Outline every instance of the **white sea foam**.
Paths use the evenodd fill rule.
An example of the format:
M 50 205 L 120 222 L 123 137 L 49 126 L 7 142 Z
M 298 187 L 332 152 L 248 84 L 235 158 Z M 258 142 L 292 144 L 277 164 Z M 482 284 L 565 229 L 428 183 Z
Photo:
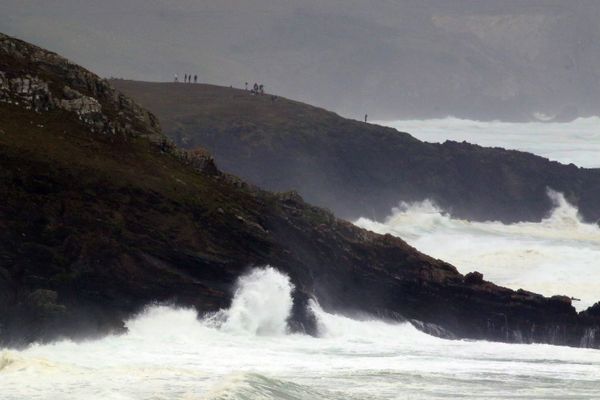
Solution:
M 415 137 L 428 142 L 443 142 L 447 140 L 465 141 L 486 146 L 495 146 L 525 151 L 540 155 L 566 164 L 571 163 L 583 167 L 596 168 L 600 167 L 600 117 L 580 118 L 570 122 L 538 122 L 518 123 L 494 121 L 488 122 L 459 119 L 452 117 L 442 119 L 422 120 L 381 121 L 378 124 L 390 126 L 402 131 L 408 132 Z
M 128 322 L 129 334 L 81 343 L 65 341 L 47 345 L 34 345 L 23 351 L 0 350 L 0 399 L 5 400 L 40 399 L 102 399 L 117 400 L 160 399 L 251 400 L 392 399 L 404 398 L 417 399 L 458 398 L 466 397 L 484 399 L 504 398 L 508 392 L 515 398 L 574 399 L 600 397 L 600 351 L 540 345 L 513 345 L 482 342 L 450 341 L 428 336 L 408 324 L 393 324 L 371 319 L 356 320 L 326 312 L 313 302 L 311 306 L 318 320 L 321 336 L 317 338 L 298 334 L 282 334 L 281 328 L 288 315 L 283 315 L 293 291 L 287 276 L 269 268 L 254 271 L 241 279 L 232 307 L 223 312 L 242 329 L 232 329 L 226 324 L 215 325 L 214 319 L 199 319 L 193 310 L 154 305 Z M 275 327 L 276 334 L 264 335 L 259 326 Z M 270 314 L 279 322 L 265 324 L 265 316 Z M 244 309 L 242 318 L 237 320 L 237 307 Z M 268 301 L 255 301 L 260 292 Z
M 271 267 L 256 269 L 239 279 L 238 286 L 231 306 L 228 310 L 224 310 L 211 317 L 207 322 L 216 324 L 219 328 L 225 331 L 241 333 L 249 333 L 255 335 L 284 335 L 287 330 L 287 320 L 292 308 L 293 303 L 292 296 L 293 286 L 287 276 L 280 273 Z
M 526 222 L 511 224 L 496 222 L 473 222 L 452 218 L 429 201 L 412 204 L 403 203 L 382 223 L 363 218 L 355 222 L 359 226 L 380 233 L 389 233 L 400 237 L 424 253 L 452 263 L 463 273 L 477 270 L 483 273 L 488 280 L 515 289 L 521 288 L 549 295 L 561 294 L 582 299 L 573 305 L 580 310 L 588 307 L 600 300 L 600 229 L 597 225 L 582 222 L 575 207 L 569 204 L 561 194 L 549 190 L 549 195 L 556 207 L 547 218 L 538 223 Z

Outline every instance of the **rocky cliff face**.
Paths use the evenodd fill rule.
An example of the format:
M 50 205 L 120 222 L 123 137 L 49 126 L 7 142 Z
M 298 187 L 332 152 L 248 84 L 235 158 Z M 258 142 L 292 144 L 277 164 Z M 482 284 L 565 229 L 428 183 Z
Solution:
M 158 115 L 166 133 L 180 147 L 204 146 L 217 158 L 222 169 L 272 191 L 295 189 L 310 202 L 330 209 L 343 218 L 355 219 L 361 216 L 383 220 L 400 201 L 410 202 L 430 199 L 454 216 L 472 220 L 500 220 L 504 222 L 539 221 L 551 211 L 552 204 L 547 195 L 548 187 L 564 193 L 569 202 L 577 206 L 585 219 L 593 223 L 600 218 L 600 170 L 578 168 L 573 165 L 564 165 L 527 153 L 454 142 L 435 144 L 422 142 L 405 133 L 388 128 L 346 119 L 325 110 L 282 98 L 272 100 L 270 96 L 253 96 L 246 91 L 207 85 L 191 85 L 151 83 L 115 80 L 113 84 Z
M 20 106 L 26 109 L 41 112 L 55 110 L 62 110 L 72 113 L 93 132 L 111 135 L 143 136 L 154 142 L 165 140 L 157 120 L 154 116 L 127 97 L 114 90 L 109 83 L 86 70 L 53 53 L 45 51 L 9 37 L 0 33 L 0 101 Z
M 269 264 L 288 274 L 296 287 L 292 324 L 298 330 L 314 332 L 315 325 L 305 306 L 309 298 L 317 298 L 325 309 L 340 312 L 364 312 L 396 319 L 407 319 L 424 331 L 443 336 L 517 342 L 538 342 L 600 348 L 598 306 L 580 314 L 562 297 L 548 298 L 524 291 L 514 291 L 493 285 L 476 274 L 461 276 L 453 266 L 420 253 L 398 238 L 374 234 L 334 217 L 331 213 L 305 203 L 297 193 L 268 193 L 218 171 L 204 150 L 183 154 L 164 144 L 153 117 L 110 89 L 98 91 L 107 95 L 92 96 L 90 86 L 104 85 L 96 76 L 34 46 L 3 36 L 3 54 L 0 71 L 10 80 L 0 108 L 0 345 L 19 345 L 62 337 L 83 337 L 124 331 L 123 320 L 151 302 L 166 302 L 194 307 L 202 313 L 229 306 L 236 278 L 252 266 Z M 65 86 L 95 100 L 102 107 L 89 114 L 116 130 L 104 131 L 85 117 L 89 107 L 71 109 L 63 105 Z M 41 108 L 34 108 L 35 94 L 22 97 L 19 81 L 48 94 Z M 83 73 L 86 83 L 68 78 Z

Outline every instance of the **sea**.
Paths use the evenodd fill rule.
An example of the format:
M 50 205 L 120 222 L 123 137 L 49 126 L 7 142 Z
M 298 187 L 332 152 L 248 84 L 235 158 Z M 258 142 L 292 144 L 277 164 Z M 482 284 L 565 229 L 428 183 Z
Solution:
M 95 340 L 77 342 L 62 340 L 48 344 L 34 344 L 24 349 L 0 349 L 0 400 L 48 399 L 135 400 L 142 399 L 271 400 L 488 399 L 600 399 L 600 350 L 572 348 L 537 344 L 528 345 L 442 339 L 426 335 L 409 324 L 383 320 L 362 315 L 353 317 L 323 310 L 316 299 L 309 304 L 318 321 L 318 336 L 289 333 L 287 321 L 291 310 L 294 285 L 285 274 L 270 266 L 261 266 L 239 278 L 231 307 L 210 315 L 199 315 L 193 310 L 155 303 L 127 321 L 128 333 Z M 362 218 L 353 223 L 372 231 L 397 235 L 421 251 L 454 264 L 461 272 L 480 271 L 486 279 L 513 289 L 522 288 L 547 295 L 560 294 L 580 299 L 572 304 L 580 311 L 600 300 L 600 227 L 581 220 L 576 208 L 550 187 L 548 193 L 555 207 L 542 221 L 505 224 L 496 221 L 474 222 L 453 218 L 431 201 L 400 203 L 381 222 Z M 396 121 L 384 123 L 426 141 L 456 140 L 528 151 L 557 161 L 590 168 L 600 167 L 600 117 L 561 123 L 543 122 L 519 123 L 469 121 L 452 118 L 423 121 Z

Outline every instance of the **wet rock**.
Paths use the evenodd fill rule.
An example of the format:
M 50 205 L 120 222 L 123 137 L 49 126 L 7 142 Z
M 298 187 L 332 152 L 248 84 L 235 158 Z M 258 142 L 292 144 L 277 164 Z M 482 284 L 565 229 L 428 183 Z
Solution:
M 466 274 L 464 279 L 466 284 L 473 285 L 475 285 L 483 283 L 483 274 L 479 272 L 475 271 Z
M 409 321 L 414 327 L 423 332 L 436 337 L 447 339 L 457 339 L 457 337 L 451 332 L 445 329 L 438 325 L 430 323 L 423 323 L 422 321 L 414 320 Z
M 45 316 L 52 314 L 62 313 L 66 311 L 66 307 L 58 303 L 58 293 L 52 290 L 44 289 L 37 289 L 29 294 L 27 298 L 27 304 L 31 307 L 38 313 Z

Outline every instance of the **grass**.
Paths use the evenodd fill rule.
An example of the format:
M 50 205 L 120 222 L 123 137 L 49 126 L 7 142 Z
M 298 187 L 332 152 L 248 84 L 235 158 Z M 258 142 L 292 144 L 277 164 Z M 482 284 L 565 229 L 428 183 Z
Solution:
M 36 113 L 5 104 L 0 104 L 0 191 L 3 201 L 0 207 L 0 227 L 4 226 L 6 236 L 20 231 L 22 237 L 9 237 L 15 248 L 9 249 L 7 257 L 18 258 L 14 252 L 37 256 L 31 265 L 20 268 L 39 270 L 30 274 L 55 275 L 54 282 L 62 282 L 75 276 L 68 268 L 78 258 L 93 254 L 115 257 L 138 250 L 162 256 L 174 248 L 192 248 L 211 254 L 247 252 L 253 240 L 242 240 L 250 234 L 240 226 L 239 218 L 255 222 L 259 219 L 263 207 L 247 189 L 233 186 L 223 178 L 198 173 L 171 154 L 161 152 L 159 148 L 142 138 L 111 137 L 91 134 L 70 115 L 62 112 Z

